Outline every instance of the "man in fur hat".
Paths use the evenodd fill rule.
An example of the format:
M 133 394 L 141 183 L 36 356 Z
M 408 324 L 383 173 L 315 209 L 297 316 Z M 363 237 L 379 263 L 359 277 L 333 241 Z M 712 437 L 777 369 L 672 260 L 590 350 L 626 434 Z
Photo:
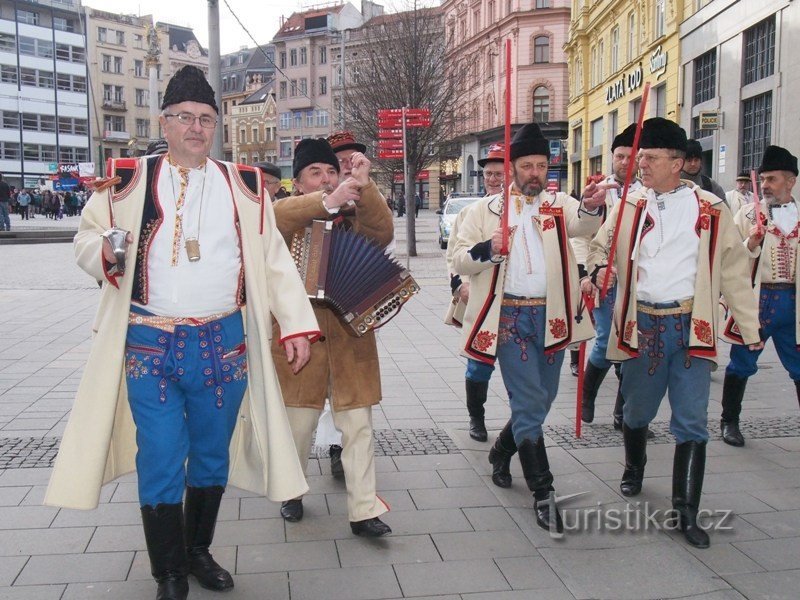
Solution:
M 310 359 L 310 341 L 319 337 L 318 326 L 290 254 L 277 230 L 270 202 L 264 197 L 260 171 L 251 167 L 214 161 L 208 157 L 219 116 L 213 92 L 200 69 L 186 65 L 173 76 L 167 87 L 159 120 L 168 146 L 167 154 L 109 160 L 106 180 L 99 182 L 83 212 L 74 247 L 79 266 L 103 284 L 90 355 L 65 432 L 44 503 L 85 510 L 96 507 L 102 484 L 136 469 L 144 533 L 158 600 L 186 600 L 190 572 L 203 587 L 223 592 L 234 586 L 230 573 L 216 563 L 209 552 L 225 485 L 230 484 L 282 501 L 308 490 L 297 458 L 270 351 L 271 315 L 277 320 L 281 350 L 274 358 L 296 372 Z
M 670 429 L 676 440 L 673 471 L 672 503 L 687 541 L 695 547 L 708 548 L 710 538 L 697 521 L 705 467 L 708 403 L 711 371 L 717 366 L 717 307 L 722 291 L 740 325 L 742 340 L 752 348 L 760 346 L 756 308 L 749 284 L 746 253 L 728 210 L 717 196 L 680 177 L 687 140 L 685 132 L 675 122 L 654 117 L 644 122 L 638 159 L 643 187 L 616 205 L 591 244 L 587 267 L 597 283 L 605 276 L 612 232 L 618 238 L 613 267 L 617 277 L 617 294 L 614 309 L 615 328 L 611 331 L 606 358 L 622 362 L 623 426 L 626 465 L 619 488 L 624 496 L 636 496 L 641 490 L 646 460 L 647 429 L 667 391 L 672 411 Z M 623 212 L 619 227 L 615 230 L 619 210 Z
M 593 422 L 594 418 L 596 397 L 603 381 L 612 364 L 606 357 L 606 352 L 611 325 L 616 288 L 610 285 L 604 300 L 596 305 L 593 314 L 597 334 L 586 365 L 582 402 L 582 420 L 587 423 Z M 599 196 L 605 199 L 604 216 L 608 215 L 621 198 L 630 161 L 634 161 L 633 172 L 637 171 L 636 160 L 632 153 L 636 124 L 632 124 L 615 137 L 611 146 L 612 158 L 612 174 L 600 183 L 592 182 L 584 189 L 583 196 Z M 597 290 L 588 279 L 585 264 L 592 236 L 571 239 L 579 266 L 582 270 L 582 288 L 586 293 L 595 294 Z M 615 429 L 622 429 L 622 413 L 624 401 L 618 385 L 617 397 L 613 413 L 613 421 Z M 634 175 L 629 185 L 629 194 L 641 188 L 642 182 Z M 619 363 L 615 366 L 619 372 Z
M 589 316 L 580 297 L 577 263 L 567 239 L 571 236 L 591 234 L 600 224 L 600 209 L 604 200 L 587 199 L 583 204 L 563 193 L 552 194 L 545 191 L 550 154 L 549 142 L 534 122 L 526 125 L 515 134 L 510 147 L 513 180 L 510 184 L 509 205 L 505 207 L 502 195 L 485 198 L 471 207 L 459 229 L 453 256 L 453 269 L 462 276 L 470 277 L 470 293 L 463 324 L 465 356 L 491 365 L 498 360 L 511 407 L 511 429 L 527 485 L 533 493 L 536 524 L 556 535 L 563 533 L 563 524 L 552 496 L 553 482 L 544 442 L 542 427 L 558 389 L 560 371 L 566 346 L 592 337 L 593 332 Z M 500 217 L 503 210 L 509 211 L 509 256 L 501 256 L 502 236 Z M 491 455 L 498 461 L 514 451 L 498 440 Z
M 758 169 L 763 197 L 763 205 L 745 204 L 733 218 L 745 242 L 750 258 L 754 290 L 759 303 L 759 315 L 764 342 L 772 337 L 778 356 L 794 383 L 800 400 L 800 354 L 797 349 L 800 338 L 800 321 L 797 316 L 796 301 L 799 263 L 798 258 L 798 201 L 791 195 L 798 175 L 798 159 L 786 149 L 776 146 L 768 146 Z M 757 373 L 760 352 L 750 352 L 741 345 L 732 345 L 723 387 L 721 427 L 724 442 L 734 446 L 744 446 L 744 439 L 739 428 L 739 419 L 747 379 Z M 736 341 L 741 337 L 736 330 L 736 324 L 730 319 L 725 330 L 726 338 Z
M 278 364 L 278 374 L 299 458 L 304 467 L 308 459 L 312 436 L 327 396 L 331 402 L 334 425 L 342 432 L 342 460 L 348 499 L 348 515 L 352 532 L 356 535 L 376 537 L 388 534 L 392 529 L 378 517 L 388 511 L 388 507 L 376 494 L 372 416 L 372 406 L 381 401 L 380 373 L 375 335 L 373 330 L 360 337 L 355 337 L 330 308 L 319 305 L 314 310 L 324 335 L 323 342 L 313 347 L 309 364 L 299 375 Z M 393 238 L 393 219 L 386 202 L 369 175 L 370 161 L 359 151 L 349 156 L 350 176 L 340 181 L 340 163 L 326 139 L 304 139 L 296 146 L 293 167 L 296 195 L 279 200 L 274 206 L 278 227 L 288 243 L 296 232 L 302 231 L 316 219 L 333 220 L 369 238 L 384 248 Z M 289 522 L 299 521 L 304 515 L 302 497 L 299 496 L 281 505 L 281 515 Z

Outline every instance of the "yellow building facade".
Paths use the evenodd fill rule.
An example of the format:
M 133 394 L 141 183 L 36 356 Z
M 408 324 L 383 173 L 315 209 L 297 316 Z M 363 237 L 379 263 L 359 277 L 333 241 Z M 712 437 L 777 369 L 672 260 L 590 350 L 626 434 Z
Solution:
M 645 84 L 649 82 L 651 86 L 646 107 L 645 118 L 660 116 L 679 122 L 680 24 L 697 8 L 698 0 L 573 0 L 572 17 L 568 41 L 565 47 L 569 66 L 570 94 L 568 105 L 569 134 L 568 163 L 568 176 L 571 188 L 580 194 L 589 175 L 611 174 L 611 147 L 614 137 L 637 118 Z

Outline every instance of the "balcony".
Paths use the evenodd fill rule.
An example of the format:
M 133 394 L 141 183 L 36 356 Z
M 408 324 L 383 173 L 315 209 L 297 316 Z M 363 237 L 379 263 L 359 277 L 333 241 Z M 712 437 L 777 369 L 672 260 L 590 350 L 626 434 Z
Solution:
M 102 108 L 110 110 L 121 111 L 126 111 L 127 109 L 125 101 L 121 101 L 104 99 L 102 106 Z
M 131 136 L 129 132 L 121 131 L 117 131 L 105 130 L 103 135 L 103 139 L 107 141 L 113 141 L 124 142 L 130 140 Z

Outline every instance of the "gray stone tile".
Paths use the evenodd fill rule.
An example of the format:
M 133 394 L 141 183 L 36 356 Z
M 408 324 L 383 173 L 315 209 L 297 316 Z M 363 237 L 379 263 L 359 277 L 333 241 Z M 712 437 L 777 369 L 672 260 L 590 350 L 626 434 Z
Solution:
M 88 511 L 61 509 L 53 523 L 53 527 L 99 526 L 110 525 L 128 525 L 141 523 L 141 515 L 139 503 L 122 503 L 100 504 L 96 509 Z
M 286 523 L 286 541 L 291 542 L 322 540 L 347 539 L 353 535 L 351 531 L 347 517 L 343 515 L 324 515 L 310 516 L 306 514 L 301 522 L 293 523 Z
M 394 566 L 404 597 L 410 597 L 426 595 L 451 594 L 474 592 L 490 592 L 509 590 L 509 585 L 495 563 L 490 560 L 470 560 L 466 561 L 451 561 L 436 563 L 406 564 Z
M 761 572 L 765 570 L 762 567 L 748 557 L 734 545 L 729 543 L 720 543 L 715 539 L 709 548 L 705 549 L 698 549 L 687 546 L 687 550 L 691 552 L 694 556 L 718 575 L 728 575 L 738 573 L 746 573 Z
M 66 585 L 47 585 L 45 586 L 20 586 L 0 588 L 0 600 L 60 600 L 64 593 Z
M 531 598 L 545 598 L 548 600 L 574 600 L 574 597 L 563 585 L 558 588 L 536 589 L 534 593 L 530 590 L 518 590 L 499 592 L 461 594 L 462 600 L 531 600 Z
M 32 468 L 28 469 L 10 469 L 5 471 L 0 477 L 0 487 L 10 486 L 39 485 L 46 485 L 49 481 L 52 470 L 51 468 Z
M 427 534 L 445 532 L 472 531 L 471 525 L 459 509 L 434 509 L 430 510 L 394 510 L 382 517 L 391 527 L 395 535 Z
M 347 567 L 372 566 L 408 563 L 433 562 L 440 562 L 442 558 L 429 535 L 395 535 L 378 539 L 357 538 L 346 540 L 337 540 L 336 545 L 342 566 Z
M 566 591 L 563 584 L 543 558 L 537 555 L 535 556 L 496 559 L 495 561 L 512 588 L 516 590 L 529 590 L 556 589 L 561 588 Z
M 484 486 L 479 487 L 449 488 L 437 490 L 413 490 L 409 492 L 417 506 L 421 509 L 478 507 L 496 506 L 500 504 L 496 496 Z
M 462 511 L 475 531 L 519 530 L 518 526 L 505 509 L 501 507 L 487 507 L 485 508 L 468 508 L 462 509 Z
M 749 514 L 740 517 L 773 538 L 796 537 L 800 536 L 800 510 L 795 510 L 791 511 L 786 511 L 757 514 Z
M 311 571 L 290 571 L 289 576 L 289 586 L 292 600 L 366 600 L 379 600 L 403 596 L 392 566 L 377 566 L 375 567 L 364 567 L 333 569 L 323 569 Z M 407 566 L 402 564 L 399 568 Z
M 658 542 L 627 547 L 580 550 L 564 548 L 540 548 L 544 558 L 573 595 L 578 599 L 599 598 L 631 599 L 640 600 L 648 598 L 676 598 L 725 589 L 729 587 L 677 544 L 669 542 Z M 629 570 L 627 578 L 609 577 L 609 573 L 617 572 L 621 565 L 636 565 L 635 569 Z M 575 568 L 576 563 L 583 566 L 579 569 Z
M 741 491 L 736 493 L 702 494 L 702 508 L 712 510 L 729 510 L 738 515 L 746 515 L 752 513 L 763 513 L 775 511 L 770 505 L 756 498 L 749 493 L 744 493 Z
M 5 586 L 11 585 L 15 580 L 27 562 L 28 558 L 24 556 L 4 556 L 0 558 L 0 585 Z
M 777 572 L 744 574 L 738 574 L 725 577 L 727 581 L 748 600 L 796 600 L 800 586 L 800 570 L 795 569 Z
M 292 571 L 310 569 L 314 570 L 321 569 L 336 568 L 340 565 L 335 543 L 331 541 L 315 541 L 311 542 L 297 542 L 240 546 L 237 555 L 237 573 L 259 573 Z
M 0 487 L 0 506 L 15 506 L 19 505 L 31 489 L 30 486 L 10 486 L 8 487 Z
M 394 461 L 399 471 L 426 471 L 450 469 L 462 469 L 469 468 L 469 464 L 463 456 L 459 454 L 448 454 L 444 455 L 403 456 L 394 457 Z
M 796 489 L 780 489 L 764 490 L 749 488 L 748 493 L 776 510 L 791 510 L 800 509 L 800 494 L 798 494 Z
M 272 519 L 262 519 L 254 521 L 219 521 L 215 531 L 214 542 L 215 546 L 239 546 L 285 542 L 285 535 L 283 519 L 279 518 Z
M 800 537 L 772 539 L 739 542 L 734 545 L 750 558 L 768 571 L 778 571 L 796 569 L 798 565 L 798 556 L 800 556 Z
M 137 525 L 108 525 L 95 528 L 86 552 L 92 553 L 101 552 L 140 551 L 145 550 L 146 546 L 142 527 L 140 523 Z M 62 528 L 54 531 L 64 530 L 68 531 L 73 528 Z
M 127 580 L 152 580 L 151 569 L 148 555 L 146 551 L 136 551 L 132 564 L 127 576 Z M 235 573 L 236 559 L 236 547 L 221 547 L 214 545 L 211 549 L 212 556 L 220 565 L 231 573 Z
M 389 473 L 382 473 L 377 479 L 377 485 L 379 493 L 383 490 L 405 490 L 435 488 L 444 488 L 445 486 L 441 473 L 434 470 L 428 471 L 409 471 Z
M 437 472 L 444 481 L 445 485 L 450 488 L 469 487 L 474 487 L 483 484 L 483 481 L 479 475 L 472 469 L 461 469 L 457 470 L 444 470 Z
M 25 585 L 86 582 L 109 581 L 122 581 L 126 579 L 129 570 L 134 556 L 134 552 L 115 552 L 113 553 L 78 554 L 39 556 L 33 556 L 27 563 L 16 581 L 16 585 Z
M 16 556 L 62 554 L 72 554 L 84 551 L 95 529 L 88 527 L 84 528 L 34 529 L 0 530 L 0 555 L 9 556 Z
M 500 531 L 488 531 L 432 534 L 432 537 L 444 560 L 448 561 L 484 558 L 497 558 L 531 556 L 538 556 L 538 552 L 525 535 L 518 530 L 502 530 Z
M 15 506 L 11 507 L 0 507 L 0 530 L 5 529 L 39 529 L 49 527 L 56 517 L 59 509 L 51 507 L 39 506 Z

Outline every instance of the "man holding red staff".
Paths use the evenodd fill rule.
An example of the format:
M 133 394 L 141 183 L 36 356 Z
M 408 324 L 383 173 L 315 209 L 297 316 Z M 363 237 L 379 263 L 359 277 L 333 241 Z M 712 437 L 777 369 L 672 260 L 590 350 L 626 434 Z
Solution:
M 604 201 L 586 200 L 583 204 L 563 193 L 544 192 L 550 155 L 549 143 L 534 122 L 519 130 L 510 145 L 510 158 L 513 171 L 508 206 L 500 195 L 485 198 L 471 207 L 460 227 L 453 255 L 453 270 L 463 276 L 469 276 L 471 289 L 464 320 L 464 355 L 490 365 L 498 358 L 512 413 L 512 430 L 527 484 L 534 495 L 537 525 L 561 534 L 563 525 L 554 503 L 548 502 L 553 482 L 543 438 L 542 425 L 558 390 L 559 376 L 566 346 L 592 337 L 593 331 L 588 312 L 581 300 L 577 266 L 568 237 L 593 233 L 600 225 L 600 207 Z M 507 212 L 510 249 L 507 256 L 502 255 L 503 230 L 500 224 L 502 211 Z
M 764 347 L 759 337 L 756 302 L 751 291 L 747 255 L 730 213 L 718 197 L 680 178 L 687 141 L 685 131 L 672 121 L 654 117 L 643 123 L 638 161 L 644 187 L 626 196 L 626 200 L 617 204 L 591 244 L 587 265 L 597 282 L 605 276 L 612 228 L 616 250 L 611 271 L 619 278 L 607 359 L 623 361 L 622 393 L 625 399 L 623 430 L 625 450 L 625 468 L 620 486 L 623 496 L 636 496 L 641 490 L 646 460 L 646 437 L 649 424 L 655 416 L 664 395 L 668 392 L 672 411 L 670 429 L 676 439 L 673 472 L 672 504 L 688 543 L 701 549 L 709 546 L 708 534 L 696 523 L 705 469 L 708 403 L 711 371 L 716 368 L 717 308 L 721 291 L 725 295 L 740 327 L 742 340 L 753 349 Z

